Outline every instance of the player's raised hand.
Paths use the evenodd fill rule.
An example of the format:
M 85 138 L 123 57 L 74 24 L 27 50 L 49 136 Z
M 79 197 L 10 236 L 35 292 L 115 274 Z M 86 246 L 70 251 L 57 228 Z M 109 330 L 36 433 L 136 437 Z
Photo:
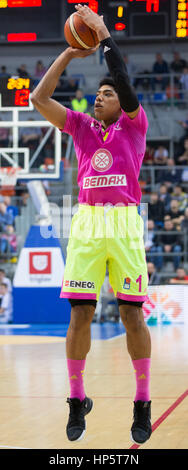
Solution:
M 75 6 L 75 8 L 77 11 L 77 12 L 81 17 L 85 24 L 94 30 L 97 31 L 99 28 L 104 26 L 103 16 L 100 16 L 94 12 L 86 5 L 83 5 L 79 4 Z

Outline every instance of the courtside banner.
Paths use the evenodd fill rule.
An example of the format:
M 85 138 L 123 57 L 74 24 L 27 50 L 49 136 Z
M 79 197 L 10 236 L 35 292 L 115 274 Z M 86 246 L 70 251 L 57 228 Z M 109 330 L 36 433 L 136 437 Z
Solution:
M 143 310 L 145 319 L 148 324 L 154 324 L 161 323 L 165 324 L 178 323 L 184 323 L 187 317 L 188 293 L 188 285 L 161 285 L 156 286 L 148 286 L 148 300 L 145 301 L 143 305 Z

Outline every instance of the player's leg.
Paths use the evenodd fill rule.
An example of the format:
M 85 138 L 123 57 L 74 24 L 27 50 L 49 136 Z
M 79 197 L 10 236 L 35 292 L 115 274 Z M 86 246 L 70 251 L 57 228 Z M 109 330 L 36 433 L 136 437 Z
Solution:
M 71 317 L 67 333 L 66 342 L 66 347 L 67 357 L 73 360 L 82 360 L 86 358 L 86 356 L 90 349 L 91 343 L 91 334 L 90 327 L 95 311 L 97 302 L 94 300 L 79 300 L 69 299 L 71 306 Z
M 85 432 L 85 415 L 92 409 L 92 400 L 86 397 L 84 388 L 83 377 L 85 367 L 86 357 L 91 345 L 90 326 L 95 310 L 96 302 L 99 296 L 100 290 L 104 280 L 106 268 L 106 257 L 105 242 L 103 238 L 95 238 L 95 218 L 93 212 L 93 208 L 81 207 L 76 215 L 73 219 L 71 229 L 71 234 L 68 245 L 64 279 L 61 293 L 61 297 L 68 298 L 71 303 L 71 317 L 66 340 L 67 362 L 70 387 L 70 397 L 67 399 L 70 406 L 70 411 L 67 429 L 67 435 L 70 440 L 80 440 L 83 436 Z M 100 214 L 97 220 L 99 226 L 101 218 Z
M 86 426 L 85 419 L 85 415 L 91 411 L 93 404 L 92 400 L 86 396 L 84 386 L 84 375 L 87 353 L 89 352 L 91 344 L 91 334 L 90 327 L 95 310 L 96 305 L 96 301 L 82 300 L 70 300 L 71 306 L 71 318 L 67 334 L 66 343 L 67 362 L 70 388 L 70 396 L 67 400 L 70 407 L 69 417 L 66 430 L 68 439 L 72 441 L 81 440 L 85 433 Z
M 132 440 L 137 443 L 141 444 L 148 440 L 152 432 L 151 425 L 151 412 L 150 389 L 151 344 L 150 332 L 144 320 L 143 312 L 141 306 L 125 303 L 124 305 L 122 300 L 120 300 L 119 305 L 120 315 L 126 330 L 126 334 L 127 346 L 132 362 L 135 373 L 136 381 L 136 392 L 134 400 L 134 418 L 131 433 Z
M 137 207 L 131 207 L 129 208 L 119 208 L 120 215 L 127 215 L 129 210 L 128 229 L 125 236 L 117 237 L 110 241 L 110 251 L 111 257 L 109 261 L 109 280 L 118 300 L 121 318 L 126 330 L 127 347 L 131 358 L 136 377 L 136 394 L 134 400 L 134 421 L 132 429 L 132 437 L 136 442 L 141 443 L 145 442 L 150 436 L 151 432 L 150 413 L 150 394 L 149 390 L 150 378 L 150 370 L 151 342 L 149 330 L 145 323 L 142 308 L 142 304 L 147 298 L 147 287 L 148 283 L 147 268 L 143 239 L 143 222 L 137 212 Z M 122 236 L 124 222 L 120 217 L 119 222 L 121 226 L 119 230 Z
M 149 330 L 145 322 L 143 313 L 142 308 L 142 302 L 134 302 L 124 301 L 118 298 L 119 309 L 121 318 L 126 330 L 127 348 L 132 360 L 135 361 L 144 358 L 151 358 L 151 339 Z

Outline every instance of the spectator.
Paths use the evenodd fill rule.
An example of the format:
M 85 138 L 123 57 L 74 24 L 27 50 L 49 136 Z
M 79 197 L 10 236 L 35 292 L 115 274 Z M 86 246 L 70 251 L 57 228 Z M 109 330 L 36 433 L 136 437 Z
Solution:
M 1 268 L 0 271 L 0 284 L 3 283 L 7 285 L 9 293 L 10 292 L 12 292 L 12 287 L 11 280 L 7 277 L 6 276 L 5 270 Z
M 156 75 L 156 76 L 152 78 L 151 82 L 152 90 L 155 91 L 156 85 L 156 84 L 160 85 L 161 89 L 161 91 L 164 91 L 168 83 L 168 77 L 165 77 L 162 75 L 170 73 L 169 72 L 169 70 L 167 62 L 163 59 L 162 54 L 158 53 L 156 55 L 156 60 L 154 64 L 153 65 L 152 73 Z
M 18 205 L 12 205 L 11 198 L 10 196 L 4 196 L 3 201 L 6 206 L 6 212 L 11 214 L 12 215 L 13 225 L 15 225 L 15 218 L 18 214 L 19 216 L 19 210 L 17 206 Z
M 0 249 L 1 253 L 16 253 L 17 249 L 17 236 L 14 230 L 14 229 L 13 225 L 9 225 L 7 224 L 6 228 L 6 232 L 1 235 L 0 242 Z
M 171 278 L 169 281 L 170 284 L 183 284 L 187 285 L 188 283 L 188 275 L 186 273 L 184 268 L 180 267 L 176 270 L 176 276 L 175 278 Z
M 1 283 L 0 286 L 0 295 L 2 296 L 1 298 L 0 317 L 0 323 L 11 323 L 12 321 L 13 308 L 12 303 L 12 296 L 8 290 L 7 284 L 5 283 Z
M 160 278 L 159 274 L 157 274 L 155 266 L 150 260 L 147 264 L 148 276 L 148 284 L 151 285 L 161 285 Z
M 184 150 L 183 154 L 178 157 L 177 160 L 177 165 L 186 165 L 188 161 L 188 138 L 185 138 L 184 143 Z
M 184 217 L 182 221 L 181 222 L 181 229 L 182 231 L 185 230 L 188 232 L 188 207 L 187 207 L 184 212 Z
M 188 137 L 188 119 L 187 119 L 183 121 L 181 121 L 181 120 L 176 122 L 180 125 L 181 125 L 185 132 L 183 136 L 181 137 L 180 142 L 180 146 L 183 139 L 183 143 L 186 137 Z
M 181 177 L 182 171 L 183 170 L 174 168 L 175 164 L 174 159 L 170 158 L 168 158 L 167 161 L 167 165 L 164 171 L 164 168 L 163 170 L 163 174 L 161 171 L 161 177 L 160 175 L 161 181 L 161 182 L 166 184 L 169 188 L 170 187 L 177 183 L 181 181 Z
M 188 67 L 186 67 L 183 69 L 183 73 L 180 79 L 181 87 L 182 85 L 182 90 L 185 90 L 183 91 L 188 92 Z
M 174 190 L 171 194 L 171 197 L 176 200 L 178 201 L 179 205 L 179 210 L 181 211 L 185 211 L 183 210 L 187 207 L 188 201 L 188 194 L 184 192 L 181 185 L 180 184 L 176 184 L 175 188 L 174 186 Z
M 176 229 L 180 226 L 182 221 L 184 217 L 181 210 L 179 208 L 179 204 L 178 200 L 174 199 L 172 199 L 170 203 L 170 210 L 166 211 L 166 215 L 169 215 L 171 220 L 172 220 L 173 224 Z
M 166 209 L 167 211 L 170 207 L 171 196 L 168 191 L 168 186 L 165 184 L 161 184 L 159 190 L 159 200 L 161 200 L 164 204 L 165 211 Z
M 40 60 L 38 60 L 35 67 L 34 78 L 39 80 L 44 76 L 47 70 L 42 61 Z
M 13 222 L 13 218 L 12 214 L 7 211 L 7 208 L 4 202 L 0 202 L 0 231 L 3 232 L 6 230 L 6 225 L 12 224 Z
M 25 64 L 21 64 L 19 68 L 17 68 L 17 72 L 18 72 L 20 78 L 30 78 L 30 76 L 27 70 L 27 66 Z
M 162 145 L 160 145 L 156 151 L 154 153 L 154 164 L 158 166 L 164 166 L 167 164 L 168 154 L 168 150 Z M 157 183 L 161 181 L 161 176 L 163 176 L 163 171 L 159 170 L 156 170 L 156 174 L 155 172 L 156 177 L 156 181 Z
M 78 111 L 81 112 L 86 113 L 88 109 L 88 102 L 86 98 L 84 97 L 83 92 L 81 89 L 77 89 L 75 96 L 71 102 L 72 108 L 74 111 Z
M 173 222 L 173 221 L 169 219 L 170 220 L 165 220 L 164 224 L 163 233 L 160 234 L 159 238 L 159 242 L 162 246 L 165 253 L 172 253 L 176 254 L 172 257 L 173 256 L 165 256 L 165 260 L 167 261 L 169 260 L 173 262 L 175 271 L 178 268 L 181 260 L 181 256 L 177 254 L 181 252 L 181 242 L 179 233 L 178 233 L 174 227 Z M 170 232 L 174 232 L 175 233 L 170 233 Z
M 1 128 L 0 126 L 0 148 L 6 147 L 4 148 L 8 147 L 9 141 L 9 129 L 7 128 Z M 5 159 L 2 163 L 1 161 L 1 166 L 7 166 L 8 165 L 6 160 Z M 0 120 L 2 123 L 2 119 L 0 116 Z M 3 165 L 2 164 L 3 162 Z
M 157 165 L 166 165 L 168 157 L 168 150 L 162 145 L 160 145 L 156 151 L 155 149 L 154 156 L 154 163 Z
M 148 206 L 148 218 L 154 220 L 155 224 L 155 226 L 162 227 L 163 225 L 164 218 L 165 212 L 163 200 L 162 202 L 159 198 L 158 192 L 154 191 L 150 193 L 150 200 Z
M 150 256 L 150 261 L 154 264 L 157 269 L 161 269 L 163 263 L 162 252 L 162 248 L 158 243 L 158 237 L 156 233 L 154 221 L 152 220 L 148 220 L 147 225 L 147 239 L 145 243 L 145 248 L 146 254 L 148 253 L 152 254 L 152 253 L 156 254 L 154 256 Z M 157 252 L 159 254 L 156 256 Z
M 146 149 L 143 161 L 143 166 L 148 166 L 153 165 L 154 159 L 154 149 L 147 144 L 146 147 Z M 149 171 L 145 169 L 141 168 L 141 172 L 140 175 L 145 184 L 150 182 L 150 171 Z
M 143 165 L 153 165 L 154 161 L 154 148 L 150 147 L 147 143 L 146 148 L 146 149 L 143 161 Z
M 180 53 L 177 51 L 175 51 L 173 55 L 173 61 L 171 63 L 171 69 L 174 74 L 181 74 L 186 66 L 186 62 L 185 60 L 181 58 Z M 180 76 L 176 76 L 175 78 L 174 76 L 174 80 L 176 84 L 180 84 L 179 83 Z
M 3 66 L 1 67 L 0 78 L 9 78 L 10 76 L 11 75 L 7 73 L 6 66 Z

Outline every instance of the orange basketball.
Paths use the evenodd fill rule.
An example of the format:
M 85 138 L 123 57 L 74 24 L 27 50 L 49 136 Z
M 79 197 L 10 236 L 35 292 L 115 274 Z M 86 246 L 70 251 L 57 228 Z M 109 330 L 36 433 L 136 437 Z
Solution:
M 71 15 L 70 16 L 67 20 L 64 27 L 64 32 L 65 38 L 69 45 L 74 48 L 85 49 L 89 49 L 95 47 L 99 44 L 99 41 L 96 32 L 85 24 L 80 16 L 76 12 Z

